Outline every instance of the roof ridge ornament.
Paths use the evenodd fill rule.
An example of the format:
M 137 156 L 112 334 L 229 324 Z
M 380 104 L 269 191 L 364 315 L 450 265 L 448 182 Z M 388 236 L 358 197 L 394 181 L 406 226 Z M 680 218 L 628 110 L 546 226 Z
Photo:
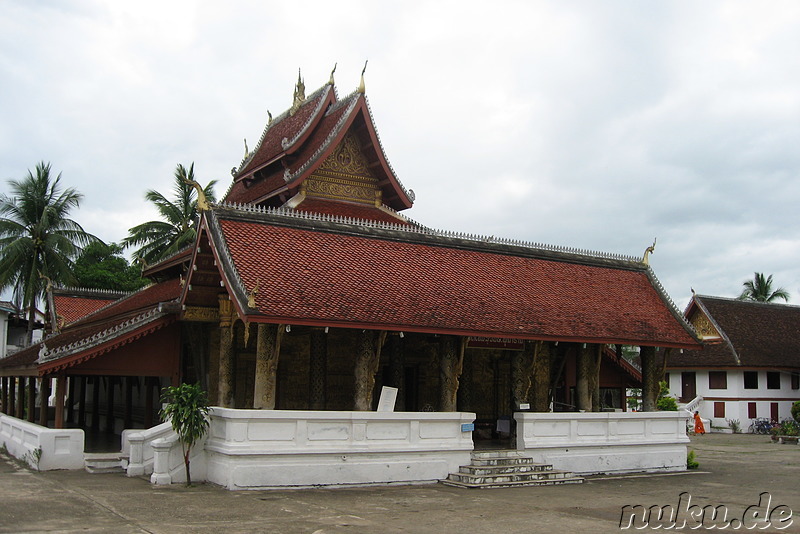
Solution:
M 244 140 L 244 159 L 246 159 L 248 158 L 250 154 L 246 139 L 245 137 Z
M 295 87 L 293 97 L 293 102 L 292 106 L 290 110 L 290 116 L 293 116 L 301 106 L 306 99 L 305 92 L 305 86 L 303 80 L 301 76 L 301 71 L 298 67 L 298 80 Z
M 642 260 L 643 265 L 649 265 L 649 255 L 654 253 L 656 245 L 657 238 L 654 238 L 654 240 L 653 244 L 646 249 L 645 250 Z
M 204 192 L 202 188 L 199 183 L 193 180 L 186 178 L 181 178 L 185 183 L 195 188 L 198 197 L 197 200 L 197 210 L 201 212 L 211 210 L 210 205 L 207 200 Z
M 367 67 L 368 61 L 369 60 L 365 60 L 365 62 L 361 75 L 360 83 L 358 87 L 357 92 L 361 94 L 365 94 L 365 86 L 364 75 Z
M 335 86 L 334 78 L 334 74 L 336 70 L 338 63 L 337 61 L 334 66 L 330 74 L 329 81 L 328 83 L 333 86 L 334 84 Z

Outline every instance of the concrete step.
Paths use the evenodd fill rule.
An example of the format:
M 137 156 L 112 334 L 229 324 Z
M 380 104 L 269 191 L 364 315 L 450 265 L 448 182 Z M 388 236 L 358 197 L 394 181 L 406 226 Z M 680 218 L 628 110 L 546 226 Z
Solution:
M 583 478 L 576 476 L 572 473 L 553 469 L 552 465 L 536 463 L 529 457 L 518 451 L 507 451 L 481 451 L 472 453 L 470 465 L 460 466 L 459 472 L 450 474 L 442 483 L 450 486 L 470 488 L 489 488 L 552 485 L 583 482 Z
M 485 484 L 473 484 L 455 481 L 447 479 L 441 481 L 442 485 L 474 489 L 489 489 L 515 487 L 540 486 L 547 486 L 567 484 L 579 484 L 584 482 L 584 479 L 580 477 L 569 477 L 571 478 L 552 479 L 528 481 L 518 481 L 501 483 Z
M 497 474 L 478 475 L 469 473 L 453 473 L 448 476 L 447 480 L 465 483 L 466 484 L 501 484 L 511 482 L 558 480 L 575 476 L 569 472 L 550 470 L 552 471 L 517 472 Z
M 474 465 L 460 466 L 459 471 L 461 473 L 477 475 L 490 475 L 510 473 L 545 472 L 552 472 L 552 465 L 544 464 L 528 463 L 530 464 L 498 465 L 490 465 L 486 466 L 480 465 Z
M 128 456 L 121 453 L 84 453 L 84 460 L 85 470 L 90 473 L 96 474 L 111 473 L 124 473 L 129 461 Z

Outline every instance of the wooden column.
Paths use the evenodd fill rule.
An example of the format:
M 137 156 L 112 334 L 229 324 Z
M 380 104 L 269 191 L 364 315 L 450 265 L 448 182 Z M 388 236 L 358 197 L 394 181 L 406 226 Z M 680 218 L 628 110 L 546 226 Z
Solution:
M 78 411 L 77 424 L 80 429 L 86 426 L 86 390 L 87 380 L 85 376 L 78 377 L 78 387 L 79 391 L 78 400 Z
M 4 376 L 0 378 L 0 404 L 2 404 L 2 412 L 8 414 L 8 384 L 9 382 L 8 377 Z
M 312 410 L 324 410 L 326 405 L 327 377 L 327 335 L 323 330 L 315 329 L 310 333 L 309 378 L 309 408 Z
M 54 428 L 59 429 L 64 428 L 64 415 L 67 380 L 65 375 L 61 374 L 56 379 L 55 415 Z
M 115 382 L 115 377 L 109 375 L 108 380 L 107 399 L 106 397 L 107 405 L 106 414 L 105 431 L 113 434 L 115 427 L 115 419 L 114 412 L 115 394 L 114 390 Z
M 591 403 L 591 411 L 600 412 L 600 369 L 602 358 L 602 352 L 605 346 L 601 344 L 588 345 L 589 351 L 589 362 L 588 387 Z
M 354 410 L 359 411 L 372 411 L 373 390 L 375 385 L 375 376 L 378 370 L 380 358 L 380 350 L 385 339 L 386 332 L 379 333 L 372 330 L 365 330 L 360 334 L 356 357 L 354 373 L 355 381 Z
M 6 409 L 6 413 L 11 416 L 15 416 L 16 410 L 16 377 L 10 376 L 8 379 L 8 404 Z
M 576 407 L 578 410 L 591 411 L 591 398 L 589 390 L 589 377 L 591 365 L 591 348 L 585 344 L 578 347 L 576 355 Z
M 21 420 L 24 418 L 25 398 L 25 377 L 20 376 L 17 380 L 16 410 L 15 417 Z
M 640 355 L 642 371 L 642 411 L 647 412 L 656 411 L 656 402 L 659 390 L 659 381 L 660 377 L 659 373 L 660 369 L 656 361 L 656 354 L 655 347 L 642 346 L 640 349 Z
M 76 387 L 76 377 L 69 377 L 67 385 L 68 386 L 68 390 L 66 402 L 66 419 L 65 419 L 67 423 L 72 423 L 74 419 L 74 413 L 73 415 L 75 401 Z
M 28 387 L 27 410 L 27 421 L 32 423 L 36 421 L 35 414 L 36 386 L 36 377 L 31 376 L 28 380 Z
M 440 411 L 447 412 L 452 412 L 457 410 L 457 394 L 459 386 L 459 381 L 463 368 L 463 361 L 466 339 L 455 336 L 441 336 L 440 341 Z
M 45 376 L 41 378 L 39 393 L 40 401 L 39 426 L 48 427 L 48 415 L 49 409 L 48 404 L 48 400 L 50 392 L 50 377 Z
M 221 407 L 234 408 L 234 375 L 233 332 L 231 311 L 232 307 L 230 300 L 226 295 L 219 297 L 220 318 L 219 327 L 220 333 L 219 352 L 218 401 Z
M 535 345 L 535 349 L 533 367 L 533 382 L 531 400 L 531 410 L 537 412 L 550 412 L 551 373 L 552 343 L 539 341 Z
M 154 391 L 155 387 L 154 382 L 158 379 L 151 377 L 145 377 L 145 403 L 144 424 L 145 428 L 149 428 L 153 426 L 154 402 Z
M 512 391 L 514 410 L 518 410 L 521 404 L 530 404 L 530 396 L 533 383 L 533 371 L 537 348 L 537 343 L 525 342 L 523 351 L 513 351 L 511 360 L 512 370 L 512 382 L 513 386 Z
M 92 412 L 91 429 L 94 431 L 99 431 L 100 425 L 99 405 L 100 399 L 100 389 L 101 377 L 95 375 L 92 379 Z
M 277 325 L 258 323 L 257 328 L 256 357 L 256 363 L 253 405 L 254 409 L 265 409 L 270 410 L 275 409 L 276 403 L 277 370 L 279 361 L 280 347 L 285 325 Z
M 125 395 L 125 399 L 123 419 L 123 428 L 127 429 L 132 427 L 132 394 L 134 377 L 129 376 L 124 378 Z

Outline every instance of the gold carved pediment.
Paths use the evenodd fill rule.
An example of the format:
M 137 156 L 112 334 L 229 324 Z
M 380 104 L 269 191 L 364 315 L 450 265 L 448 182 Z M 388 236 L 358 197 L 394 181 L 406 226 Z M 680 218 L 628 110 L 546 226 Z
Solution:
M 350 133 L 343 140 L 331 155 L 326 158 L 317 170 L 303 183 L 302 188 L 306 196 L 350 201 L 380 206 L 382 197 L 382 192 L 377 179 L 370 169 L 368 161 L 360 149 L 358 140 L 354 134 Z
M 721 335 L 704 313 L 697 313 L 691 318 L 690 322 L 702 339 L 713 338 L 721 338 Z
M 218 322 L 220 319 L 220 313 L 218 308 L 201 307 L 193 306 L 187 306 L 183 313 L 183 320 L 187 321 L 204 322 Z

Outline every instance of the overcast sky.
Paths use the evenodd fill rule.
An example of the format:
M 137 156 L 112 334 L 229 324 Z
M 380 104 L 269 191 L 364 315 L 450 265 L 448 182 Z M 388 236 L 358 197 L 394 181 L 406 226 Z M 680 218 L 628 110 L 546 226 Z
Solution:
M 244 137 L 252 150 L 266 125 L 268 109 L 275 115 L 289 107 L 299 67 L 309 93 L 324 84 L 337 61 L 336 82 L 340 96 L 355 90 L 365 59 L 367 94 L 383 146 L 402 184 L 416 193 L 416 205 L 405 214 L 426 226 L 638 256 L 658 237 L 650 265 L 681 309 L 689 300 L 691 287 L 704 294 L 736 297 L 754 271 L 770 274 L 800 302 L 800 1 L 675 1 L 351 2 L 57 1 L 0 0 L 0 192 L 8 192 L 7 179 L 20 179 L 42 159 L 86 196 L 74 219 L 105 241 L 121 241 L 130 227 L 157 217 L 142 198 L 149 188 L 169 192 L 175 165 L 194 163 L 198 182 L 218 181 L 217 194 L 223 196 L 244 153 Z

